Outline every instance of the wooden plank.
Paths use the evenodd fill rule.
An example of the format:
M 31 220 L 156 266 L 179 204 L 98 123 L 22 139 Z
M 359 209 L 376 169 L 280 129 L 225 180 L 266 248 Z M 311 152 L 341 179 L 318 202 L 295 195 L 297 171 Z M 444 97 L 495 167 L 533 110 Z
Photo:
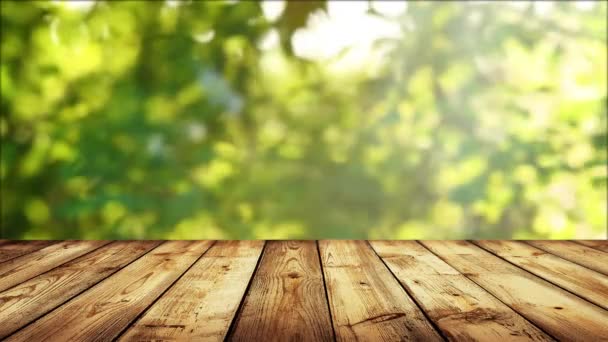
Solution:
M 156 299 L 206 251 L 213 242 L 207 241 L 170 241 L 161 245 L 77 297 L 10 336 L 6 341 L 66 341 L 70 340 L 89 341 L 107 341 L 113 339 Z
M 333 337 L 329 311 L 327 304 L 316 244 L 314 241 L 268 241 L 258 269 L 251 283 L 251 287 L 244 300 L 243 306 L 235 321 L 234 330 L 229 339 L 237 341 L 281 341 L 292 340 L 315 341 L 332 341 Z
M 171 289 L 165 294 L 122 336 L 121 341 L 184 340 L 209 341 L 223 341 L 226 335 L 254 271 L 263 248 L 265 241 L 220 241 L 215 244 Z
M 69 299 L 120 269 L 130 262 L 161 243 L 152 241 L 118 241 L 102 247 L 90 253 L 75 259 L 52 270 L 22 283 L 0 294 L 0 339 L 5 337 L 39 317 L 45 314 Z
M 584 245 L 588 247 L 594 248 L 596 249 L 604 252 L 608 252 L 608 241 L 606 240 L 574 240 L 576 243 Z
M 5 262 L 0 265 L 0 291 L 3 291 L 24 281 L 34 277 L 62 264 L 98 248 L 109 243 L 109 241 L 63 241 L 11 260 Z
M 568 261 L 522 242 L 514 241 L 487 240 L 474 242 L 479 246 L 520 267 L 540 277 L 574 293 L 608 310 L 608 278 L 604 275 Z
M 319 242 L 321 256 L 331 311 L 337 340 L 342 341 L 360 340 L 367 341 L 384 341 L 407 340 L 439 341 L 443 340 L 424 315 L 365 241 L 328 240 Z
M 604 274 L 604 275 L 608 275 L 608 253 L 592 248 L 570 241 L 525 241 L 529 244 L 543 250 L 575 263 Z
M 49 246 L 57 241 L 44 241 L 40 240 L 32 241 L 8 241 L 8 240 L 0 245 L 0 263 L 7 261 L 26 254 L 40 249 Z
M 420 241 L 443 260 L 479 285 L 526 318 L 558 339 L 576 341 L 597 341 L 601 338 L 608 336 L 608 315 L 607 311 L 513 265 L 470 243 L 462 241 Z
M 384 261 L 392 272 L 417 301 L 427 314 L 450 340 L 485 341 L 549 341 L 553 339 L 527 321 L 507 306 L 423 247 L 415 241 L 370 241 L 373 248 Z

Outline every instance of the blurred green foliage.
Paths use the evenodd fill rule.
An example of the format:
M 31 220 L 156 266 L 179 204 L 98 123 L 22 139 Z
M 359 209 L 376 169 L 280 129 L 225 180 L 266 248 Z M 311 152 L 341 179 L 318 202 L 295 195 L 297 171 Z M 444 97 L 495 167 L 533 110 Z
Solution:
M 606 2 L 577 3 L 567 2 L 413 2 L 396 6 L 376 1 L 348 3 L 300 2 L 265 4 L 247 1 L 131 1 L 85 2 L 1 1 L 1 194 L 3 238 L 188 238 L 279 238 L 592 238 L 606 236 L 607 141 L 606 130 Z M 351 21 L 352 32 L 345 29 L 322 30 L 333 21 Z M 371 34 L 391 27 L 391 34 Z M 356 45 L 365 39 L 371 39 L 370 45 Z

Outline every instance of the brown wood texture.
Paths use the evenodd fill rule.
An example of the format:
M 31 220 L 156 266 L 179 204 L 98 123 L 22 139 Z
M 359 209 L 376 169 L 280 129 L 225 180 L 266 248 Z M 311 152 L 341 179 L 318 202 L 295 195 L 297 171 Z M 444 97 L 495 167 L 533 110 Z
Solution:
M 428 315 L 450 340 L 507 341 L 546 341 L 552 339 L 500 301 L 440 259 L 435 255 L 415 241 L 372 241 L 371 245 L 403 285 L 417 300 Z
M 543 241 L 540 240 L 536 241 L 527 241 L 528 244 L 565 259 L 601 273 L 608 276 L 608 253 L 603 252 L 572 241 Z
M 75 259 L 52 270 L 22 283 L 0 294 L 0 338 L 5 337 L 16 330 L 44 314 L 122 268 L 128 263 L 159 244 L 159 242 L 149 241 L 136 242 L 118 241 L 102 247 L 88 254 Z
M 608 338 L 608 311 L 584 300 L 482 249 L 468 242 L 460 241 L 421 241 L 425 246 L 447 263 L 472 280 L 539 327 L 561 340 L 578 341 L 595 341 Z
M 83 294 L 75 298 L 9 337 L 7 341 L 66 341 L 70 340 L 89 341 L 105 341 L 113 339 L 132 321 L 156 299 L 206 251 L 212 243 L 208 241 L 173 241 L 164 243 L 120 271 L 112 277 L 98 284 Z
M 0 264 L 0 292 L 44 272 L 102 246 L 110 242 L 108 241 L 63 241 L 10 260 Z
M 606 268 L 608 253 L 607 241 L 352 241 L 348 240 L 296 241 L 0 241 L 0 305 L 0 340 L 18 341 L 334 341 L 448 340 L 453 341 L 608 341 L 608 305 Z
M 319 241 L 320 250 L 327 286 L 328 296 L 333 318 L 335 332 L 337 340 L 344 341 L 357 340 L 380 341 L 410 340 L 438 341 L 442 339 L 420 310 L 365 241 Z
M 222 341 L 225 337 L 256 266 L 264 245 L 264 241 L 222 241 L 217 243 L 158 301 L 131 327 L 121 339 L 125 341 L 138 340 L 185 340 L 208 341 Z
M 334 340 L 332 330 L 316 243 L 312 241 L 268 241 L 258 269 L 249 291 L 244 300 L 243 307 L 235 322 L 234 333 L 230 336 L 230 340 L 239 341 L 282 341 L 289 340 L 312 341 L 329 341 Z
M 54 243 L 54 241 L 12 241 L 4 240 L 0 245 L 0 263 L 20 256 L 31 252 L 48 246 Z
M 608 310 L 608 277 L 604 275 L 568 261 L 522 242 L 516 241 L 507 241 L 490 240 L 476 242 L 477 245 L 526 270 L 582 297 Z
M 593 248 L 597 249 L 604 252 L 608 252 L 608 240 L 577 240 L 576 243 Z

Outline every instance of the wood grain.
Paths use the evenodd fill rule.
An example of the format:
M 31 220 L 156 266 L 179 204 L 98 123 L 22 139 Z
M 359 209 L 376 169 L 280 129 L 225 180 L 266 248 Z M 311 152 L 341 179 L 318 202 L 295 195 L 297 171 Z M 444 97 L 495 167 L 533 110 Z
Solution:
M 250 289 L 244 301 L 242 309 L 236 319 L 234 330 L 228 340 L 241 341 L 284 341 L 288 340 L 309 341 L 329 341 L 333 340 L 332 330 L 318 254 L 316 245 L 314 241 L 268 241 L 266 247 Z
M 159 244 L 161 242 L 147 241 L 138 242 L 128 241 L 118 241 L 102 247 L 90 253 L 75 259 L 56 268 L 22 283 L 0 294 L 0 339 L 7 336 L 23 326 L 48 312 L 69 299 L 120 269 L 130 262 Z
M 257 263 L 264 245 L 264 241 L 220 241 L 215 244 L 195 265 L 122 336 L 121 341 L 133 341 L 170 340 L 223 341 L 237 310 Z
M 0 263 L 26 254 L 40 249 L 48 246 L 56 242 L 54 241 L 11 241 L 5 240 L 0 246 Z
M 579 244 L 599 250 L 604 252 L 608 252 L 608 240 L 577 240 L 573 242 L 575 242 Z
M 474 340 L 537 340 L 608 341 L 608 286 L 606 241 L 481 241 L 472 243 L 461 241 L 325 241 L 271 241 L 264 246 L 265 241 L 175 241 L 162 243 L 157 241 L 9 241 L 0 241 L 0 285 L 0 337 L 9 341 L 130 340 L 246 340 L 280 341 L 289 340 L 319 341 L 342 340 Z
M 372 246 L 403 285 L 418 302 L 428 315 L 450 340 L 457 341 L 549 341 L 553 339 L 544 333 L 500 301 L 440 259 L 415 241 L 369 241 Z
M 213 242 L 207 241 L 171 241 L 164 243 L 102 282 L 9 337 L 7 341 L 66 341 L 70 340 L 91 341 L 107 341 L 113 339 L 156 299 L 206 251 Z
M 526 241 L 528 244 L 565 259 L 601 273 L 608 276 L 608 253 L 602 252 L 596 249 L 592 248 L 570 241 L 556 241 L 539 240 L 535 241 Z
M 476 244 L 496 254 L 502 258 L 540 277 L 574 293 L 608 310 L 608 278 L 604 275 L 561 258 L 534 247 L 518 241 L 508 241 L 488 240 L 486 241 L 477 241 Z
M 425 246 L 447 263 L 462 273 L 526 318 L 558 339 L 574 341 L 594 341 L 605 340 L 608 336 L 608 311 L 586 301 L 548 282 L 525 271 L 468 242 L 460 241 L 421 241 Z
M 63 241 L 38 250 L 22 256 L 12 259 L 0 264 L 0 291 L 3 291 L 22 282 L 47 271 L 62 264 L 109 243 L 111 241 Z
M 443 340 L 430 323 L 386 267 L 365 241 L 327 240 L 320 241 L 319 245 L 336 338 L 340 341 L 360 340 L 365 341 L 378 341 L 413 340 L 436 341 Z

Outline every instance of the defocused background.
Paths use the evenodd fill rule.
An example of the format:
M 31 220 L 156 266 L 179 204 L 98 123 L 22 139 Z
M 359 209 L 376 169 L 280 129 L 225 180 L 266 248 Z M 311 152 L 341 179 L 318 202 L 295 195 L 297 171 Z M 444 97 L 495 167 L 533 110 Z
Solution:
M 382 238 L 605 238 L 607 213 L 606 2 L 499 2 L 489 1 L 445 2 L 321 1 L 317 2 L 187 1 L 1 1 L 1 206 L 2 237 L 27 239 L 166 238 L 183 239 Z

